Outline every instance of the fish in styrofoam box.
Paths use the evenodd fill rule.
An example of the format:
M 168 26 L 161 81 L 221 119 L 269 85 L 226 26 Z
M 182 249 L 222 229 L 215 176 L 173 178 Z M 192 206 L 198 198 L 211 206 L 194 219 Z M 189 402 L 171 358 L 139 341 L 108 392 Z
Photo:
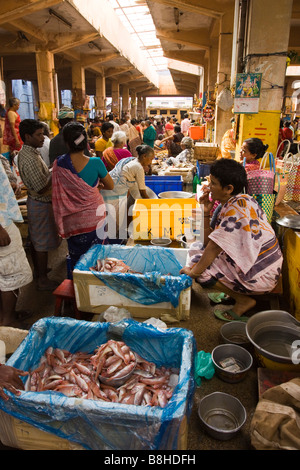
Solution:
M 196 345 L 192 331 L 180 328 L 169 328 L 164 330 L 129 319 L 114 324 L 82 321 L 69 318 L 45 317 L 34 324 L 23 341 L 7 362 L 8 365 L 27 371 L 36 369 L 48 347 L 59 348 L 74 353 L 79 351 L 90 353 L 110 339 L 122 340 L 137 354 L 160 367 L 171 367 L 179 370 L 178 383 L 174 382 L 175 388 L 171 399 L 165 407 L 155 406 L 150 407 L 99 401 L 65 396 L 61 393 L 52 391 L 36 392 L 22 391 L 19 396 L 8 391 L 9 401 L 0 400 L 0 410 L 41 430 L 80 445 L 87 450 L 184 450 L 186 445 L 186 424 L 191 410 L 195 387 L 194 376 L 194 364 Z
M 87 253 L 83 255 L 73 270 L 73 279 L 77 308 L 82 311 L 98 314 L 104 312 L 108 306 L 125 307 L 134 318 L 145 319 L 151 316 L 159 317 L 163 315 L 172 316 L 174 320 L 178 321 L 188 318 L 190 310 L 192 281 L 190 277 L 179 273 L 181 268 L 186 265 L 187 255 L 187 249 L 183 248 L 174 249 L 165 247 L 151 246 L 95 245 L 89 249 Z M 97 264 L 97 259 L 115 258 L 121 260 L 135 272 L 117 273 L 92 271 L 89 269 Z

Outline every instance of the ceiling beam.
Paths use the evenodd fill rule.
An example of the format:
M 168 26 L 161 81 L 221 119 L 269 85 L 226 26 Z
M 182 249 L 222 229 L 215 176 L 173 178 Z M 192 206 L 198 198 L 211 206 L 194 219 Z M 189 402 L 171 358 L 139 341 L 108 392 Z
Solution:
M 199 53 L 199 51 L 195 52 L 196 51 L 186 51 L 182 50 L 184 51 L 168 51 L 164 52 L 164 57 L 165 57 L 176 60 L 193 64 L 204 67 L 204 54 Z
M 117 75 L 123 74 L 134 69 L 134 67 L 132 66 L 125 68 L 119 68 L 113 69 L 110 73 L 106 74 L 105 72 L 105 78 L 111 78 L 116 76 Z M 108 70 L 110 70 L 109 68 Z
M 156 3 L 171 7 L 173 8 L 177 8 L 182 11 L 188 11 L 193 13 L 211 17 L 214 18 L 220 18 L 223 16 L 224 12 L 218 8 L 219 9 L 214 9 L 210 6 L 215 3 L 214 0 L 209 1 L 210 7 L 206 4 L 209 2 L 202 0 L 151 0 L 152 3 L 156 4 Z
M 119 83 L 122 84 L 124 84 L 125 82 L 125 84 L 133 81 L 137 81 L 143 79 L 145 79 L 145 76 L 143 75 L 137 75 L 139 76 L 126 77 L 126 80 L 122 81 L 120 79 Z M 147 82 L 148 84 L 148 81 Z
M 59 53 L 64 51 L 87 43 L 100 37 L 98 33 L 87 34 L 83 35 L 79 35 L 75 33 L 68 33 L 66 34 L 62 34 L 54 35 L 52 39 L 47 46 L 48 50 L 53 53 Z
M 1 0 L 0 5 L 0 24 L 7 23 L 36 12 L 43 9 L 48 8 L 59 3 L 63 3 L 64 0 L 11 0 L 6 2 Z
M 153 89 L 153 90 L 155 89 L 159 89 L 154 85 L 149 85 L 149 86 L 137 88 L 135 88 L 136 93 L 145 93 L 143 92 Z M 135 87 L 131 87 L 129 88 L 133 88 Z
M 120 57 L 120 56 L 119 52 L 115 53 L 114 53 L 106 55 L 96 55 L 90 56 L 84 59 L 81 59 L 81 61 L 82 67 L 86 67 L 94 64 L 98 64 L 107 62 L 116 58 Z
M 176 43 L 205 50 L 209 50 L 210 46 L 209 35 L 207 31 L 203 30 L 190 30 L 187 34 L 186 32 L 168 31 L 164 31 L 156 28 L 156 37 L 161 40 L 165 40 L 174 43 Z
M 33 53 L 37 52 L 37 49 L 36 44 L 31 43 L 17 38 L 13 39 L 11 37 L 7 40 L 10 42 L 5 43 L 5 38 L 4 41 L 2 36 L 1 42 L 2 40 L 4 44 L 5 45 L 1 45 L 1 54 L 2 56 L 7 55 L 17 55 L 22 54 Z
M 41 29 L 36 27 L 32 24 L 20 18 L 18 20 L 10 21 L 10 25 L 12 25 L 17 31 L 21 31 L 26 34 L 31 36 L 36 39 L 40 42 L 45 43 L 47 43 L 49 39 L 47 35 Z

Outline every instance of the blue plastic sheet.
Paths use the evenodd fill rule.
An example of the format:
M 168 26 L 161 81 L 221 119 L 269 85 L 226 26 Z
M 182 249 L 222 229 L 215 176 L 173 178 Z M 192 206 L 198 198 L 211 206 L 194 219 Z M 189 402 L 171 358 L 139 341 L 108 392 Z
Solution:
M 183 266 L 178 260 L 174 254 L 174 250 L 160 247 L 152 247 L 137 245 L 133 247 L 126 247 L 119 245 L 95 245 L 82 257 L 74 268 L 80 271 L 87 271 L 92 267 L 96 265 L 97 259 L 104 259 L 110 257 L 120 259 L 133 270 L 144 274 L 122 273 L 105 273 L 94 271 L 91 272 L 106 285 L 120 294 L 132 300 L 141 304 L 148 305 L 164 302 L 170 302 L 174 307 L 178 306 L 180 294 L 184 290 L 188 288 L 192 285 L 192 279 L 186 275 L 180 275 L 180 271 Z
M 24 370 L 32 370 L 38 366 L 41 357 L 49 346 L 66 349 L 72 352 L 81 351 L 92 353 L 99 345 L 105 343 L 109 338 L 125 341 L 133 350 L 146 359 L 153 362 L 159 367 L 163 366 L 179 368 L 179 382 L 166 408 L 127 405 L 83 399 L 69 398 L 60 393 L 51 391 L 39 392 L 21 392 L 20 397 L 7 392 L 10 398 L 8 401 L 0 400 L 0 408 L 7 413 L 38 428 L 81 445 L 87 450 L 170 450 L 177 449 L 180 425 L 184 417 L 190 414 L 195 386 L 194 378 L 195 340 L 191 331 L 179 328 L 160 330 L 148 325 L 129 319 L 121 321 L 115 324 L 80 321 L 69 318 L 48 317 L 40 320 L 33 325 L 25 339 L 7 362 L 7 364 Z

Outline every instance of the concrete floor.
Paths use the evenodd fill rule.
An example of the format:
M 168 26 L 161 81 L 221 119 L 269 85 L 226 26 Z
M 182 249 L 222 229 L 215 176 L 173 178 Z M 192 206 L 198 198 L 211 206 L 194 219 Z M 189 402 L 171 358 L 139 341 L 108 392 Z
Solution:
M 243 382 L 236 384 L 225 383 L 215 376 L 209 380 L 204 379 L 195 392 L 193 408 L 188 425 L 187 449 L 191 451 L 202 450 L 251 450 L 250 429 L 250 424 L 258 399 L 257 369 L 255 364 Z M 215 391 L 220 391 L 234 395 L 243 403 L 247 411 L 247 421 L 241 431 L 232 439 L 228 441 L 219 441 L 208 436 L 201 428 L 198 417 L 197 410 L 200 398 Z M 206 294 L 201 293 L 199 286 L 193 285 L 191 311 L 189 320 L 181 322 L 176 326 L 189 329 L 194 333 L 197 345 L 197 351 L 211 352 L 214 347 L 221 343 L 220 328 L 224 323 L 213 316 L 213 308 Z M 51 292 L 40 292 L 36 290 L 34 280 L 31 284 L 22 289 L 18 300 L 17 309 L 30 309 L 33 313 L 28 326 L 44 316 L 51 316 L 54 312 L 54 297 Z M 67 251 L 65 241 L 58 250 L 50 254 L 49 265 L 52 269 L 49 278 L 59 282 L 66 278 L 66 257 Z M 262 303 L 255 308 L 256 312 L 270 308 Z

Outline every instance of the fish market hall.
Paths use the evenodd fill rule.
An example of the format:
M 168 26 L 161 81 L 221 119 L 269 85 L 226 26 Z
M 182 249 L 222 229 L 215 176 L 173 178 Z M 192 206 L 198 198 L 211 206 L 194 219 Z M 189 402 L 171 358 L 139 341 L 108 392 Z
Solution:
M 187 463 L 187 458 L 198 459 L 200 450 L 300 450 L 300 435 L 297 419 L 300 391 L 300 276 L 300 127 L 299 123 L 300 59 L 300 0 L 210 0 L 161 1 L 107 0 L 85 2 L 81 0 L 13 0 L 0 7 L 0 97 L 1 103 L 0 132 L 0 449 L 7 450 L 103 450 L 109 462 L 122 462 L 122 450 L 138 465 L 133 451 L 145 451 L 142 457 L 172 454 L 172 463 Z

